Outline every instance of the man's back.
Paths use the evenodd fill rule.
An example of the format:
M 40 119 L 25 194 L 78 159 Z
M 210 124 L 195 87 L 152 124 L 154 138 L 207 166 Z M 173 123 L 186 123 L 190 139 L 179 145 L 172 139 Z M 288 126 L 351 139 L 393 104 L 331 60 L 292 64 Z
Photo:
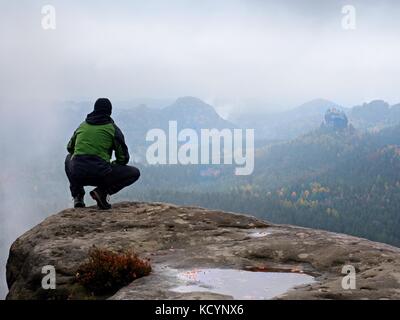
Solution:
M 108 113 L 112 111 L 105 110 L 104 112 L 101 108 L 89 114 L 84 122 L 75 131 L 67 146 L 68 152 L 73 156 L 96 156 L 109 163 L 112 156 L 112 152 L 115 151 L 116 163 L 124 165 L 128 163 L 129 159 L 129 154 L 124 137 L 120 129 L 116 125 Z
M 115 128 L 112 124 L 94 125 L 83 122 L 76 131 L 76 138 L 75 145 L 73 153 L 74 156 L 79 155 L 96 155 L 108 162 L 110 161 L 112 153 L 113 148 L 113 144 L 115 133 Z
M 70 187 L 71 193 L 74 199 L 74 207 L 85 207 L 83 198 L 85 193 L 84 186 L 96 186 L 96 188 L 89 193 L 97 203 L 100 209 L 108 209 L 112 206 L 107 202 L 107 195 L 114 194 L 123 188 L 133 183 L 139 178 L 140 174 L 139 169 L 127 165 L 129 158 L 129 154 L 122 131 L 115 124 L 111 117 L 112 107 L 111 103 L 108 99 L 100 98 L 95 103 L 94 111 L 87 115 L 86 119 L 75 131 L 67 146 L 69 154 L 66 158 L 65 165 L 66 173 L 70 182 Z M 115 151 L 115 156 L 116 160 L 110 163 L 113 151 Z

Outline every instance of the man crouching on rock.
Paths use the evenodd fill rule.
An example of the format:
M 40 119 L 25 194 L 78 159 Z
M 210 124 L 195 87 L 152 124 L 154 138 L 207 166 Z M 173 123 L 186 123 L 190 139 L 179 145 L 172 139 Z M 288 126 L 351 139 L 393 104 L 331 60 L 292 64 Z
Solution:
M 100 98 L 95 102 L 94 111 L 87 115 L 86 119 L 75 131 L 67 146 L 68 154 L 65 161 L 65 170 L 70 183 L 70 191 L 74 199 L 74 208 L 85 207 L 84 198 L 85 191 L 83 186 L 95 186 L 96 188 L 90 192 L 91 197 L 96 201 L 99 209 L 110 209 L 111 206 L 108 201 L 108 196 L 116 193 L 125 187 L 131 185 L 139 178 L 140 174 L 139 170 L 132 166 L 128 166 L 129 156 L 128 149 L 125 143 L 124 137 L 121 131 L 115 124 L 111 117 L 112 109 L 112 105 L 108 98 Z M 114 150 L 116 161 L 110 162 Z

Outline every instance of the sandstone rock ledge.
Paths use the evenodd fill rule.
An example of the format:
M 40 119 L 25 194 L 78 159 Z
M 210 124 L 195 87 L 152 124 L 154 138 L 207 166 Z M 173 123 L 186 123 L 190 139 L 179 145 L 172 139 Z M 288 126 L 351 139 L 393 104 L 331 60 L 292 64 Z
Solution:
M 383 244 L 345 235 L 285 225 L 274 225 L 246 215 L 215 211 L 194 207 L 184 207 L 161 203 L 124 203 L 116 204 L 111 211 L 99 211 L 93 207 L 81 209 L 68 209 L 50 217 L 17 239 L 11 247 L 7 267 L 8 299 L 45 299 L 49 298 L 74 299 L 91 298 L 84 289 L 74 282 L 77 267 L 87 256 L 88 249 L 94 245 L 114 250 L 133 249 L 142 257 L 150 257 L 154 270 L 151 275 L 137 280 L 110 297 L 94 297 L 117 299 L 228 299 L 233 297 L 209 292 L 178 293 L 170 290 L 176 280 L 164 269 L 225 268 L 235 269 L 258 268 L 276 270 L 300 270 L 315 277 L 316 282 L 295 288 L 275 298 L 280 299 L 400 299 L 400 249 Z M 41 289 L 41 270 L 44 265 L 54 265 L 57 272 L 57 289 L 49 295 L 48 290 Z M 342 277 L 342 266 L 350 264 L 357 268 L 356 290 L 344 290 L 341 285 Z M 263 236 L 253 236 L 256 231 L 269 231 Z

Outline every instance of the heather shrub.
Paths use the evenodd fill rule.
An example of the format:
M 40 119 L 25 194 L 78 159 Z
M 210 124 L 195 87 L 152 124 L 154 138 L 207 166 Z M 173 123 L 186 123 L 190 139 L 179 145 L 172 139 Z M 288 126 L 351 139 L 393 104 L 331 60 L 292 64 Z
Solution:
M 110 294 L 127 285 L 136 279 L 147 275 L 152 271 L 149 260 L 142 260 L 132 251 L 128 251 L 121 253 L 116 253 L 112 251 L 94 247 L 89 252 L 89 260 L 79 266 L 76 275 L 76 280 L 87 289 L 95 295 Z

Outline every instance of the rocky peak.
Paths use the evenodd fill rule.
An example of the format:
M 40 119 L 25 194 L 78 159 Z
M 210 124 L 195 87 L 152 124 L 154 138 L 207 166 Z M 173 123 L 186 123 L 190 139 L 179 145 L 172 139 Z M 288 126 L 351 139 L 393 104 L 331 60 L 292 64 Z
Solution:
M 210 105 L 195 97 L 186 96 L 188 97 L 183 97 L 179 98 L 172 104 L 163 109 L 171 114 L 177 114 L 181 115 L 183 114 L 188 113 L 192 116 L 200 116 L 204 114 L 207 114 L 218 117 L 218 115 L 214 108 Z
M 348 119 L 345 113 L 341 110 L 335 108 L 331 108 L 326 111 L 325 116 L 325 121 L 324 126 L 329 128 L 338 129 L 344 129 L 348 127 Z
M 150 275 L 136 280 L 108 298 L 116 299 L 231 299 L 236 296 L 229 291 L 216 291 L 209 287 L 194 289 L 190 285 L 190 281 L 179 274 L 199 274 L 199 270 L 219 270 L 216 277 L 235 284 L 236 278 L 228 279 L 233 271 L 255 272 L 259 275 L 279 275 L 284 283 L 287 275 L 308 275 L 302 285 L 286 289 L 269 297 L 281 299 L 321 299 L 400 298 L 400 249 L 387 245 L 345 235 L 285 225 L 275 225 L 247 215 L 160 203 L 126 203 L 115 204 L 112 210 L 105 212 L 92 207 L 80 209 L 68 209 L 49 217 L 17 239 L 11 247 L 7 267 L 8 299 L 93 298 L 75 281 L 76 269 L 87 257 L 88 251 L 93 245 L 115 251 L 132 249 L 144 258 L 150 258 L 153 270 Z M 57 273 L 57 288 L 46 293 L 41 287 L 42 270 L 43 265 L 53 265 Z M 353 265 L 357 273 L 356 290 L 344 290 L 341 285 L 343 276 L 342 269 L 344 265 Z M 187 290 L 175 290 L 183 285 Z M 243 292 L 250 288 L 243 287 Z

